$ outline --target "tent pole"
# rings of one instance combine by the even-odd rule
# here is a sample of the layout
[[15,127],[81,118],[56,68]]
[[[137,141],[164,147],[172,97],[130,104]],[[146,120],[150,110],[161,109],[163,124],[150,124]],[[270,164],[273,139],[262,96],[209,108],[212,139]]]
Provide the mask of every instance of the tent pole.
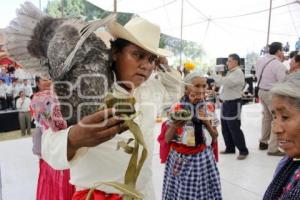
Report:
[[181,0],[181,25],[180,32],[181,30],[180,35],[180,40],[181,38],[180,47],[180,68],[182,65],[182,57],[183,43],[182,34],[183,36],[183,0]]
[[117,11],[117,0],[114,0],[114,8],[113,12],[116,13]]
[[267,40],[266,47],[268,47],[269,42],[270,28],[271,22],[271,18],[272,4],[272,0],[270,0],[269,16],[268,25]]
[[64,17],[64,0],[61,0],[61,17]]

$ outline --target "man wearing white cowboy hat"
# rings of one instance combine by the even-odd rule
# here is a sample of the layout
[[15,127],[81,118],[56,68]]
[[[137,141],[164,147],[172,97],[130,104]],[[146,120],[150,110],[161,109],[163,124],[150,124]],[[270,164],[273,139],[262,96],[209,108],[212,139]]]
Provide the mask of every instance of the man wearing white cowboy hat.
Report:
[[[111,41],[111,46],[112,70],[115,72],[117,81],[122,83],[115,83],[113,87],[113,93],[115,97],[123,98],[129,97],[133,94],[136,100],[136,109],[140,114],[134,121],[139,125],[143,134],[148,150],[148,156],[142,169],[136,184],[136,190],[140,192],[144,199],[153,200],[155,197],[152,181],[152,159],[155,137],[154,133],[155,121],[157,110],[157,102],[163,102],[165,96],[169,96],[167,92],[170,87],[179,87],[180,77],[178,76],[173,79],[167,79],[165,73],[160,72],[162,83],[157,83],[157,80],[148,80],[155,67],[155,61],[160,56],[168,56],[172,54],[166,50],[159,48],[160,33],[160,29],[157,25],[153,24],[142,18],[133,18],[124,27],[115,22],[109,23],[108,30],[116,40]],[[83,118],[79,123],[65,130],[54,133],[49,129],[43,134],[42,145],[42,157],[53,167],[57,169],[63,169],[70,168],[71,174],[71,178],[70,182],[76,186],[76,192],[73,198],[74,200],[85,199],[89,189],[95,186],[95,183],[112,181],[123,183],[124,179],[124,174],[131,156],[120,150],[116,151],[117,143],[121,140],[125,141],[133,135],[120,126],[121,121],[115,117],[112,109],[106,109]],[[92,193],[93,199],[123,199],[121,192],[111,187],[102,185],[96,188],[96,190]],[[107,121],[106,125],[101,127],[91,125],[98,125],[105,120]],[[82,126],[82,124],[87,125],[92,126]],[[122,134],[116,134],[122,132]]]

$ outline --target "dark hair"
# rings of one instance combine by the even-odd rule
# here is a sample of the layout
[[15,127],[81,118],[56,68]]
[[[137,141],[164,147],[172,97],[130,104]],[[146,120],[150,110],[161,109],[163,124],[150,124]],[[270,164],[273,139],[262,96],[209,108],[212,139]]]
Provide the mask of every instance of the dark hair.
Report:
[[274,42],[270,44],[269,48],[269,52],[271,55],[275,55],[278,51],[282,51],[283,48],[282,43],[278,42]]
[[37,76],[36,75],[35,80],[36,85],[35,92],[39,92],[40,88],[39,90],[38,84],[40,81],[41,77]]
[[[121,52],[124,48],[130,44],[132,43],[127,40],[120,38],[115,39],[117,40],[110,40],[111,47],[111,51],[112,53],[116,53]],[[114,61],[112,61],[111,68],[115,73],[116,71],[116,66]]]
[[35,82],[38,83],[39,83],[39,82],[41,78],[42,77],[36,76],[35,78]]
[[131,42],[127,40],[121,38],[117,38],[117,39],[113,41],[112,39],[110,42],[112,51],[115,52],[121,52],[123,49],[124,48],[130,44],[131,44]]
[[300,62],[300,55],[295,55],[294,58],[296,63],[299,62]]
[[298,51],[291,51],[289,55],[290,60],[291,59],[298,54]]
[[19,92],[19,96],[22,92],[23,93],[25,94],[25,91],[24,90],[20,90]]
[[227,57],[233,58],[232,59],[237,61],[239,66],[240,64],[240,59],[239,55],[234,53],[235,54],[231,54]]

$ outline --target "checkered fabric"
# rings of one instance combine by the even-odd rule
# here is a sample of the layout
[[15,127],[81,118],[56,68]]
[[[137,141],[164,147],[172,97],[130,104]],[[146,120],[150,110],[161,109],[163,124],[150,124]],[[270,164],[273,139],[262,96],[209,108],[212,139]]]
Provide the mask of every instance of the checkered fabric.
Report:
[[191,155],[184,155],[179,153],[174,150],[170,152],[166,165],[163,186],[162,200],[222,200],[219,172],[216,165],[211,148],[207,147],[204,151],[197,154]]

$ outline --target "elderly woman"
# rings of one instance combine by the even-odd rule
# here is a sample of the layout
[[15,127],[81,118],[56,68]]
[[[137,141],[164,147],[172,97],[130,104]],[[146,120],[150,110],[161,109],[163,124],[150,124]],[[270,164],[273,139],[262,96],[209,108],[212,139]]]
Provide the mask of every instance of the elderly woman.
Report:
[[184,119],[171,117],[169,121],[165,137],[166,142],[172,146],[166,164],[163,186],[162,200],[178,200],[211,199],[218,200],[222,199],[219,173],[216,164],[211,147],[205,144],[205,140],[204,129],[207,129],[213,139],[216,139],[217,135],[216,127],[212,126],[211,119],[206,116],[206,108],[204,99],[207,82],[202,73],[194,72],[186,76],[184,80],[187,85],[185,90],[185,94],[180,103],[175,105],[175,111],[171,112],[171,116],[179,107],[192,113],[191,118],[186,121]]
[[[112,16],[89,23],[72,19],[54,19],[42,13],[27,1],[17,12],[17,17],[7,31],[7,35],[13,43],[6,46],[11,47],[9,52],[17,57],[22,57],[29,71],[38,72],[50,77],[54,82],[55,92],[59,99],[61,107],[61,113],[70,127],[56,131],[49,128],[42,133],[42,158],[52,167],[57,170],[70,169],[70,183],[75,185],[76,191],[72,199],[74,200],[91,199],[95,200],[112,199],[116,200],[129,198],[151,200],[155,199],[152,181],[152,159],[154,144],[154,130],[158,107],[163,101],[165,96],[169,96],[170,87],[180,88],[177,77],[164,67],[164,72],[159,72],[161,80],[149,78],[154,70],[157,58],[172,55],[169,51],[159,48],[160,34],[160,27],[140,17],[133,18],[123,26],[112,20]],[[113,37],[110,48],[106,48],[103,42],[91,33],[104,24],[108,25],[107,30]],[[131,112],[126,113],[127,109],[111,109],[116,105],[113,101],[130,103]],[[123,121],[119,116],[120,111],[125,115],[134,113],[134,119],[126,117]],[[29,19],[31,23],[24,23],[24,17]],[[173,77],[166,81],[166,73]],[[144,147],[140,156],[139,146]],[[131,143],[134,134],[136,140]],[[92,78],[101,77],[101,80]],[[103,105],[99,111],[99,105]],[[131,132],[125,130],[129,128]]]
[[275,85],[271,91],[273,95],[272,100],[272,104],[273,122],[272,126],[274,134],[278,136],[279,147],[287,154],[279,163],[272,181],[268,187],[264,195],[264,200],[300,200],[300,125],[299,127],[300,121],[300,72],[296,72],[287,76],[285,80]]
[[290,68],[289,72],[292,73],[298,71],[300,71],[300,55],[298,54],[297,54],[293,56],[290,63]]

